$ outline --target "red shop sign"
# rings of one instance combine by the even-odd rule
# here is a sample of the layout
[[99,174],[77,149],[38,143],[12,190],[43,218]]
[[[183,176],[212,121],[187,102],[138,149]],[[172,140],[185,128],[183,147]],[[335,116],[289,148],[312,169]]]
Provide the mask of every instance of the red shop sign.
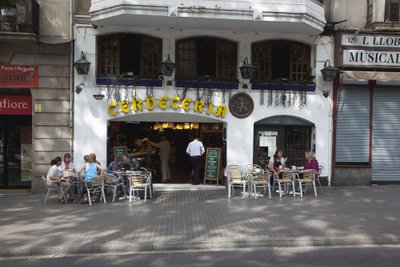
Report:
[[0,95],[0,115],[31,115],[32,113],[32,100],[31,96],[21,95]]
[[38,88],[39,84],[38,81],[38,65],[24,65],[4,64],[0,64],[0,88]]

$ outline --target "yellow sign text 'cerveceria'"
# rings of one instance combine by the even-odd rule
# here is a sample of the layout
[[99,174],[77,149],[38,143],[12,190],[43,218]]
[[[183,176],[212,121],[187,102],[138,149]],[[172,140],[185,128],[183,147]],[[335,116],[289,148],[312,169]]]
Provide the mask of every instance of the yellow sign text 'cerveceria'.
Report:
[[184,109],[186,111],[192,110],[197,113],[209,115],[213,115],[217,117],[225,117],[227,110],[226,105],[214,105],[213,103],[205,104],[204,100],[192,100],[191,98],[187,98],[181,99],[181,97],[177,96],[171,98],[164,96],[157,100],[153,97],[148,97],[143,100],[138,98],[131,100],[124,100],[119,103],[115,101],[111,102],[108,106],[108,113],[112,116],[116,116],[119,112],[126,113],[132,111],[136,112],[140,112],[146,109],[150,111],[157,107],[165,110],[169,108],[176,110],[180,108]]

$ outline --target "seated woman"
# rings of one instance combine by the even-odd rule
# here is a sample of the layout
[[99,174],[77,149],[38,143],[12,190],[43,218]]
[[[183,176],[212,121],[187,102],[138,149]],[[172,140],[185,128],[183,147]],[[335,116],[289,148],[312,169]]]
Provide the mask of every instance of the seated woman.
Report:
[[89,156],[91,156],[93,160],[93,162],[94,162],[99,165],[101,166],[101,164],[96,158],[96,154],[94,153],[90,153]]
[[[103,176],[104,172],[103,168],[98,164],[95,161],[95,160],[92,155],[86,155],[84,156],[85,164],[80,167],[77,173],[78,177],[82,178],[82,171],[83,173],[83,180],[90,188],[93,178],[99,177],[98,172],[100,173],[100,176]],[[86,195],[84,195],[83,201],[81,202],[86,203],[87,201]]]
[[72,161],[71,154],[67,153],[64,156],[64,160],[58,168],[58,170],[62,173],[63,177],[67,179],[68,181],[72,183],[74,177],[75,169],[74,164]]
[[315,170],[316,176],[318,173],[319,169],[319,165],[317,160],[316,160],[314,152],[310,151],[305,153],[306,160],[304,164],[304,170]]
[[91,183],[93,178],[98,177],[98,172],[100,172],[100,176],[102,176],[104,172],[103,168],[93,160],[95,160],[91,155],[87,155],[83,158],[88,160],[84,162],[86,163],[80,167],[77,173],[80,178],[82,178],[82,171],[84,171],[83,176],[85,182],[87,183]]
[[[47,180],[49,185],[52,186],[56,187],[61,186],[62,189],[68,200],[68,198],[67,193],[70,191],[71,187],[71,183],[61,177],[58,167],[61,165],[61,157],[57,157],[52,160],[51,161],[51,166],[47,174]],[[58,196],[58,201],[62,203],[65,203],[63,196],[60,191],[60,193]],[[70,199],[73,200],[72,196]]]
[[69,170],[73,171],[75,167],[74,168],[74,163],[72,162],[72,158],[70,153],[66,153],[65,155],[64,153],[64,159],[60,166],[59,165],[59,170],[63,171],[65,170]]
[[275,153],[270,159],[269,165],[268,165],[270,170],[275,174],[279,173],[280,169],[286,167],[287,157],[285,158],[282,157],[282,151],[278,149]]

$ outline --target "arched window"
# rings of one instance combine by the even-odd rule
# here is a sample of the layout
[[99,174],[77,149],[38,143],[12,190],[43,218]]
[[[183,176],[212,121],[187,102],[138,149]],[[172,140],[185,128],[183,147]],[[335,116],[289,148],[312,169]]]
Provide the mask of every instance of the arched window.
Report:
[[161,72],[160,68],[162,60],[162,40],[160,39],[144,35],[136,34],[111,34],[113,35],[99,36],[97,39],[97,76],[123,76],[128,73],[145,78],[156,78]]
[[237,79],[237,43],[222,39],[207,37],[194,37],[196,38],[191,38],[179,40],[176,43],[176,79],[186,80],[191,79],[195,79],[207,77],[213,80],[228,81],[232,81]]
[[266,81],[282,79],[283,78],[298,81],[302,81],[310,79],[311,72],[310,61],[310,47],[307,45],[295,42],[280,40],[274,41],[265,41],[257,42],[252,44],[252,64],[256,66],[252,79],[258,81]]

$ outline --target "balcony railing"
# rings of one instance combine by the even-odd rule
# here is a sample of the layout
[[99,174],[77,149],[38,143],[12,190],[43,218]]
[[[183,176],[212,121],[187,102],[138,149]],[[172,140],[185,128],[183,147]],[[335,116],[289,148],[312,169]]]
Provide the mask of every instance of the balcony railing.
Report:
[[39,36],[39,7],[38,3],[34,0],[16,0],[14,4],[4,4],[4,2],[10,2],[2,0],[0,3],[0,32],[29,33],[33,33]]

